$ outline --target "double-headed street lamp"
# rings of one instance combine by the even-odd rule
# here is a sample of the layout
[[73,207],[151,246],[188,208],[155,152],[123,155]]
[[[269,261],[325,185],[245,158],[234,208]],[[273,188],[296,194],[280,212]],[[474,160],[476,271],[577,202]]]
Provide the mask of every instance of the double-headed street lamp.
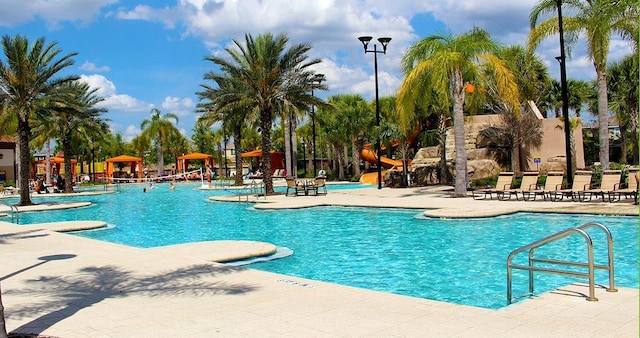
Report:
[[[371,36],[363,36],[358,38],[363,44],[365,53],[373,53],[374,55],[375,90],[376,110],[376,124],[379,128],[380,124],[379,94],[378,85],[377,55],[379,53],[386,54],[387,47],[392,38],[386,37],[382,37],[377,39],[382,46],[382,51],[378,51],[375,42],[373,45],[373,50],[368,50],[368,45],[372,38]],[[380,155],[381,151],[380,140],[380,136],[377,134],[376,145],[375,145],[377,160],[377,169],[378,189],[382,189],[381,159]]]

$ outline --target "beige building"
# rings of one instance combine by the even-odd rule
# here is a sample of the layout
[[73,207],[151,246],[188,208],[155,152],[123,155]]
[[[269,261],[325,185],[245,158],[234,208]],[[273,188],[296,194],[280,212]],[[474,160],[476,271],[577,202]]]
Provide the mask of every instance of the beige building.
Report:
[[[535,170],[545,164],[551,159],[561,157],[565,157],[566,153],[565,142],[565,137],[562,118],[542,118],[543,138],[542,144],[539,149],[535,149],[531,151],[532,156],[529,160],[529,168]],[[585,164],[582,129],[582,122],[572,133],[575,143],[575,150],[576,164],[577,168],[584,168]],[[494,126],[502,123],[500,115],[480,115],[471,117],[472,123],[487,126]]]

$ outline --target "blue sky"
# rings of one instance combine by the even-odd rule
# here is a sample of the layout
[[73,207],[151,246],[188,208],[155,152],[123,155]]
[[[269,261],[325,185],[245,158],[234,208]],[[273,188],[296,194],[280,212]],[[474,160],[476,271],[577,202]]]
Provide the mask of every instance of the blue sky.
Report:
[[[374,91],[372,54],[365,55],[357,36],[392,37],[387,54],[378,58],[380,95],[389,95],[395,92],[402,79],[399,66],[403,51],[419,39],[432,34],[467,32],[475,26],[489,31],[495,39],[504,44],[524,44],[528,30],[528,15],[536,0],[474,0],[440,1],[404,0],[398,1],[376,0],[162,0],[22,0],[0,0],[0,35],[22,34],[33,40],[43,36],[50,42],[56,41],[64,53],[79,52],[70,71],[101,91],[112,130],[121,133],[128,140],[140,133],[140,125],[153,107],[179,115],[178,129],[189,136],[197,115],[194,111],[203,75],[213,67],[202,59],[208,55],[222,55],[233,39],[242,39],[245,33],[258,34],[265,32],[286,33],[293,43],[308,42],[314,46],[309,56],[324,60],[315,70],[326,75],[330,91],[322,94],[358,93],[371,100]],[[569,78],[591,79],[595,77],[593,67],[581,48],[576,48],[567,68]],[[548,39],[537,51],[550,67],[552,76],[558,79],[558,65],[554,58],[559,52],[557,39]],[[625,43],[613,40],[610,59],[615,60],[631,51]]]

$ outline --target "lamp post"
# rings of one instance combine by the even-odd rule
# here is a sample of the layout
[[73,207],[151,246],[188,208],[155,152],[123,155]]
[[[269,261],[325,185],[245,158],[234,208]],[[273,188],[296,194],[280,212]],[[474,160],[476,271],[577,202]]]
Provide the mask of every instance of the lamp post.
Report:
[[[317,176],[316,151],[316,138],[315,115],[315,105],[311,106],[312,129],[313,147],[312,145],[313,155],[313,176],[315,177]],[[312,98],[314,95],[314,83],[316,82],[320,84],[324,78],[324,74],[316,74],[311,81],[312,83],[311,90]]]
[[302,142],[303,160],[304,165],[303,168],[303,174],[305,178],[307,174],[307,169],[308,165],[306,157],[306,141],[308,141],[304,138],[302,138]]
[[[386,37],[382,37],[377,39],[383,47],[382,51],[378,51],[375,42],[373,45],[373,49],[371,50],[368,49],[368,45],[372,38],[371,36],[363,36],[358,38],[363,45],[365,53],[374,53],[374,66],[375,88],[376,114],[376,126],[380,126],[379,92],[378,81],[377,53],[386,54],[387,47],[392,38]],[[377,169],[378,189],[382,189],[381,159],[380,156],[381,149],[380,142],[380,137],[381,136],[377,135],[376,144],[375,146],[377,159]]]
[[567,174],[567,180],[570,186],[573,182],[573,177],[572,158],[570,140],[570,122],[568,110],[568,97],[566,73],[566,61],[563,31],[562,10],[562,0],[556,0],[558,12],[559,38],[560,46],[560,56],[555,58],[560,62],[561,92],[561,96],[563,104],[562,109],[563,117],[564,121],[565,143]]

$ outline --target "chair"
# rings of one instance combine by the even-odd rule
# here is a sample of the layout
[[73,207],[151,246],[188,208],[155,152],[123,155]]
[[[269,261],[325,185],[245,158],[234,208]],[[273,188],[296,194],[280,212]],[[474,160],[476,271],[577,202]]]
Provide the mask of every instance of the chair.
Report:
[[638,205],[638,168],[629,168],[628,173],[626,180],[626,188],[620,188],[622,185],[618,184],[611,190],[607,192],[609,202],[616,202],[621,200],[623,195],[626,198],[634,197],[634,203]]
[[289,196],[289,190],[293,190],[293,196],[298,196],[303,195],[305,194],[305,190],[304,185],[297,184],[295,179],[291,176],[287,176],[285,179],[287,182],[287,189],[284,194],[285,196]]
[[[321,176],[317,176],[314,181],[313,186],[315,190],[315,195],[321,194],[325,195],[327,194],[326,183],[326,178]],[[320,192],[321,188],[324,191]]]
[[522,193],[522,201],[532,201],[536,199],[536,193],[542,190],[538,184],[538,179],[541,175],[536,171],[527,171],[522,174],[522,182],[520,183],[520,187],[516,191],[516,201],[518,198],[518,193]]
[[519,188],[504,190],[502,194],[498,193],[498,199],[503,200],[510,200],[512,194],[516,197],[516,200],[519,200],[518,193],[523,193],[523,200],[527,198],[532,191],[537,189],[538,172],[524,172],[522,178],[521,183]]
[[550,195],[562,188],[563,178],[564,172],[548,172],[547,174],[546,181],[544,187],[540,190],[533,191],[534,196],[532,197],[534,201],[538,195],[542,196],[546,202],[548,195],[550,200],[551,199]]
[[476,190],[472,191],[472,195],[473,199],[486,199],[488,195],[489,199],[493,199],[493,193],[498,194],[505,190],[511,189],[511,183],[513,179],[514,173],[512,172],[501,172],[498,177],[495,188],[489,188]]
[[549,194],[550,199],[553,201],[562,201],[565,196],[571,196],[572,200],[579,200],[581,193],[589,188],[591,184],[592,172],[590,171],[576,171],[573,181],[572,187],[569,189],[563,189],[557,190]]
[[604,202],[606,192],[607,194],[615,189],[615,187],[620,185],[621,175],[622,174],[621,170],[604,170],[602,174],[602,178],[601,183],[599,188],[590,188],[584,191],[580,192],[582,196],[580,198],[581,201],[591,201],[593,196],[600,196]]

